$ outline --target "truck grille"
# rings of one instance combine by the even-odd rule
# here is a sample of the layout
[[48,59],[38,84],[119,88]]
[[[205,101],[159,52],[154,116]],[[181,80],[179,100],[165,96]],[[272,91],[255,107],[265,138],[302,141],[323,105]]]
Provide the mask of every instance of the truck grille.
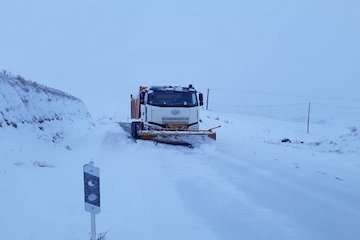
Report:
[[189,122],[189,118],[179,117],[166,117],[162,118],[163,123],[180,123],[180,124],[182,123],[187,124]]

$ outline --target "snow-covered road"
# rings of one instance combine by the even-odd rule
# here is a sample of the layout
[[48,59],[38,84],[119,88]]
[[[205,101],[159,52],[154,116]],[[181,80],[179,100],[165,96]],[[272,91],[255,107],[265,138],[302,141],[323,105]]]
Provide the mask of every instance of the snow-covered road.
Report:
[[[103,171],[106,177],[106,168],[111,174],[111,179],[118,179],[118,190],[108,190],[117,194],[106,196],[113,201],[109,206],[115,206],[117,201],[122,203],[118,206],[118,212],[130,214],[111,226],[119,232],[115,235],[123,236],[134,235],[136,239],[161,238],[184,239],[237,239],[241,237],[247,239],[356,239],[360,232],[357,228],[357,220],[360,216],[359,200],[360,195],[356,188],[360,181],[356,174],[360,169],[356,162],[356,156],[317,152],[269,143],[258,135],[263,129],[265,120],[240,124],[234,117],[219,131],[219,139],[217,143],[204,145],[196,149],[169,146],[140,141],[135,145],[122,130],[115,128],[108,130],[106,140],[103,145],[105,152]],[[351,162],[356,169],[350,168]],[[343,160],[349,163],[342,164]]]
[[[6,161],[2,162],[0,190],[6,196],[1,198],[6,207],[0,219],[8,239],[88,239],[89,217],[83,210],[82,199],[82,164],[94,160],[101,169],[102,201],[102,212],[98,218],[99,232],[108,232],[107,239],[299,239],[350,239],[358,239],[360,232],[358,221],[360,217],[360,192],[358,188],[360,183],[358,153],[335,153],[319,150],[307,145],[280,144],[275,141],[283,137],[300,137],[298,126],[286,123],[275,131],[271,128],[280,122],[273,120],[246,116],[222,114],[220,120],[215,113],[208,112],[208,124],[222,124],[217,142],[205,144],[195,149],[164,145],[141,141],[134,143],[122,129],[113,124],[100,125],[86,137],[69,141],[72,151],[67,150],[60,145],[50,146],[42,141],[35,142],[29,147],[27,138],[15,139],[13,133],[11,142],[2,140],[2,148]],[[49,167],[34,166],[34,161],[45,162]],[[311,136],[303,136],[304,141],[312,141]]]

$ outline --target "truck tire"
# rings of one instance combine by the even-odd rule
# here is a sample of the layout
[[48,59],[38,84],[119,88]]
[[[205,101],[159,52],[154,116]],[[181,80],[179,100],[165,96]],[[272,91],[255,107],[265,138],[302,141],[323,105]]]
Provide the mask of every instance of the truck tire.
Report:
[[136,122],[132,122],[131,125],[131,135],[134,139],[138,139],[138,132],[140,124]]

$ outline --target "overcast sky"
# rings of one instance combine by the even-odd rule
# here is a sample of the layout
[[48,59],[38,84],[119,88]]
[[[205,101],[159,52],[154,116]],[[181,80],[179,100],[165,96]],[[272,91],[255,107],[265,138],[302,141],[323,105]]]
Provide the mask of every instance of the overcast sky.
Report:
[[283,93],[303,95],[321,94],[356,97],[360,84],[360,1],[352,0],[253,0],[249,1],[233,0],[212,1],[208,0],[141,0],[136,1],[102,0],[63,0],[59,1],[39,0],[0,0],[0,68],[19,74],[36,81],[65,90],[83,99],[89,106],[91,110],[113,110],[126,101],[131,90],[135,90],[139,84],[185,84],[192,82],[198,86],[224,90],[238,88],[245,91]]

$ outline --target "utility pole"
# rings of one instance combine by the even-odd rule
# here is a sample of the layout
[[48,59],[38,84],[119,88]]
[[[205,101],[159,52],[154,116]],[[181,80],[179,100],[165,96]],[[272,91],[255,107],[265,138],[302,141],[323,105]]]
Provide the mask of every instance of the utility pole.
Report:
[[210,109],[209,108],[209,94],[210,90],[208,87],[207,92],[206,105],[206,110]]
[[311,103],[310,101],[308,105],[308,109],[307,124],[307,134],[311,133],[310,132],[310,119],[311,107]]

